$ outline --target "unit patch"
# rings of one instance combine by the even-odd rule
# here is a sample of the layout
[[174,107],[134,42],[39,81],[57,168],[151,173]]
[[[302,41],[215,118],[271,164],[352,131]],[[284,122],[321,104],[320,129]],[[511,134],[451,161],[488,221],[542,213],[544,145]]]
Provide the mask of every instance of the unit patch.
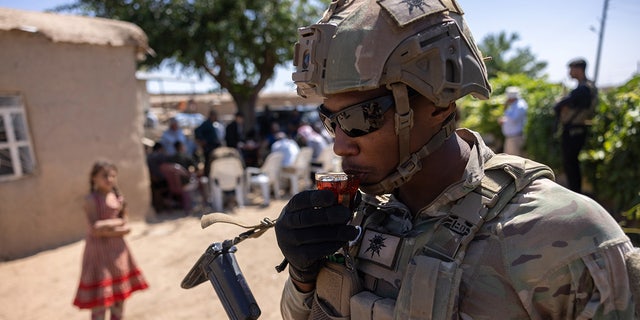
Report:
[[359,259],[364,259],[389,268],[393,268],[396,257],[401,244],[401,238],[393,235],[379,232],[370,229],[366,229],[357,255]]

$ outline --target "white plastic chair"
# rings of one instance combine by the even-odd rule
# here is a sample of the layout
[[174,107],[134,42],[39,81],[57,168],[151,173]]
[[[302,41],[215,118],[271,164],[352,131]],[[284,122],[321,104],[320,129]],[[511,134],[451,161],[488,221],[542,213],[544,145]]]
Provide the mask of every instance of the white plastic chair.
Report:
[[300,182],[302,182],[302,188],[304,189],[310,187],[311,183],[310,175],[311,171],[311,162],[313,153],[313,149],[310,147],[302,147],[295,160],[293,165],[289,167],[283,167],[281,175],[282,179],[287,180],[289,184],[291,195],[294,195],[298,193],[300,189]]
[[333,142],[324,148],[321,152],[316,161],[315,165],[312,165],[311,170],[312,173],[323,172],[338,172],[342,171],[341,161],[341,157],[336,155],[333,150]]
[[228,157],[235,157],[239,159],[244,167],[244,160],[239,150],[238,149],[224,146],[220,146],[222,147],[215,148],[212,152],[212,161],[216,159]]
[[259,186],[261,189],[263,200],[263,205],[267,207],[270,203],[270,195],[272,190],[275,199],[279,199],[280,187],[280,178],[282,163],[284,156],[283,152],[270,152],[267,156],[263,164],[260,168],[254,167],[247,167],[246,170],[248,186],[249,186],[249,192],[252,186]]
[[214,209],[219,212],[223,211],[224,206],[223,201],[223,191],[234,191],[237,203],[239,207],[244,207],[244,170],[241,159],[234,157],[223,157],[212,161],[209,179],[211,195],[213,202]]

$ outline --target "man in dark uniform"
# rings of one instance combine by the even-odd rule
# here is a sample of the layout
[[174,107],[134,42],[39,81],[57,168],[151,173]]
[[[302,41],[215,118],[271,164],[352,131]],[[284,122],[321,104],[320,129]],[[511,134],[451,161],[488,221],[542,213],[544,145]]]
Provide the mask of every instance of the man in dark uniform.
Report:
[[194,130],[196,140],[202,148],[203,155],[204,161],[204,176],[208,177],[210,171],[211,155],[212,151],[221,145],[220,138],[217,133],[216,129],[214,125],[217,120],[217,114],[215,110],[211,110],[209,113],[209,117],[198,127]]
[[581,193],[581,171],[578,156],[585,143],[588,131],[588,126],[597,102],[597,89],[594,83],[588,79],[585,74],[586,66],[586,61],[582,59],[575,59],[568,64],[570,77],[578,81],[577,87],[555,105],[554,109],[559,120],[562,125],[562,135],[561,142],[563,166],[567,177],[568,184],[568,188],[573,191]]
[[226,132],[225,136],[226,142],[227,147],[238,148],[242,148],[245,141],[244,124],[244,115],[242,112],[238,112],[235,114],[235,118],[226,128]]

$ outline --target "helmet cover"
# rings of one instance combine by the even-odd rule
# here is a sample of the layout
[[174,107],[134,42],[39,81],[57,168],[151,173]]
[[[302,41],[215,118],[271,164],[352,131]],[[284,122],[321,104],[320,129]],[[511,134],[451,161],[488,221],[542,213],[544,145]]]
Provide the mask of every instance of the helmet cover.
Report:
[[462,96],[470,94],[485,100],[491,91],[482,57],[462,16],[463,12],[454,0],[350,0],[334,0],[319,23],[299,29],[299,40],[295,48],[293,79],[297,86],[298,94],[304,97],[315,95],[323,97],[342,92],[369,90],[399,82],[404,83],[432,101],[438,106],[445,107]]
[[395,170],[380,182],[359,187],[366,193],[375,194],[388,193],[406,182],[421,169],[421,160],[440,147],[450,136],[455,128],[454,116],[450,116],[439,131],[418,151],[410,152],[410,129],[413,125],[413,115],[408,99],[407,86],[432,101],[436,107],[446,108],[458,99],[470,93],[479,99],[488,99],[491,90],[482,56],[462,16],[463,12],[455,0],[334,0],[318,23],[299,29],[299,40],[295,47],[294,64],[296,70],[292,76],[300,96],[318,96],[322,97],[345,92],[373,90],[384,86],[393,92],[396,112],[395,125],[399,143],[399,162]]

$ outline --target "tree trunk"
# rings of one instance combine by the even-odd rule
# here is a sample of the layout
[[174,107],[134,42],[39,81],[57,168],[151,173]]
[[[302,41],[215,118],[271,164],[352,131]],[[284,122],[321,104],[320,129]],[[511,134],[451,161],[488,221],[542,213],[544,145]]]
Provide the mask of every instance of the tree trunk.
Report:
[[[252,133],[257,134],[256,125],[256,104],[258,96],[259,91],[253,92],[248,95],[243,95],[230,93],[232,96],[236,104],[237,110],[244,114],[245,123],[244,128],[245,134],[249,134]],[[251,138],[249,135],[247,138]]]

